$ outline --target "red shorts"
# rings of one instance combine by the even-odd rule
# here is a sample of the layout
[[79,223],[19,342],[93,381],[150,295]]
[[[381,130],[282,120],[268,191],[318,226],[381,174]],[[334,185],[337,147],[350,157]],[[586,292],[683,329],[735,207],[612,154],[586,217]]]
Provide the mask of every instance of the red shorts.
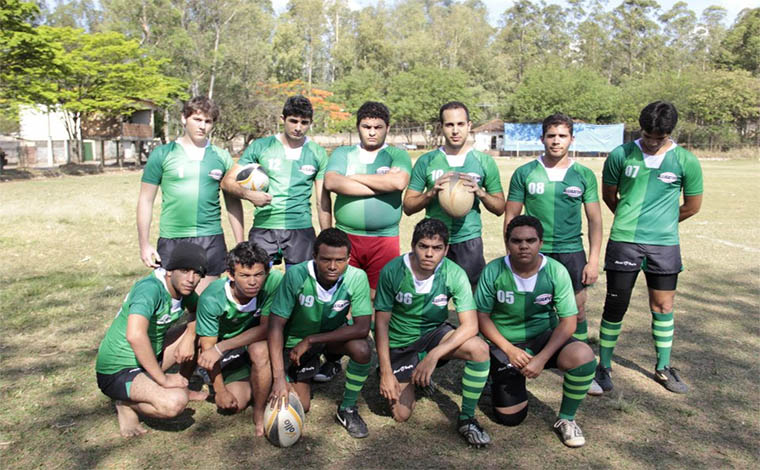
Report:
[[368,277],[369,282],[371,289],[376,289],[381,269],[391,260],[400,255],[399,236],[388,237],[376,236],[366,236],[347,234],[351,243],[351,256],[349,262],[350,265],[365,271]]

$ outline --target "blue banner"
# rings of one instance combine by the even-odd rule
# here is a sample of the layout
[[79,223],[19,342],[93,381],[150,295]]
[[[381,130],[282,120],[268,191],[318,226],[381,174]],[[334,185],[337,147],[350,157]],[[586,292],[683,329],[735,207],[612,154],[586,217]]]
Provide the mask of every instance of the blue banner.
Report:
[[[624,124],[600,125],[577,123],[573,125],[575,140],[570,149],[571,152],[609,152],[623,143],[624,129]],[[504,128],[503,151],[544,151],[544,146],[540,139],[541,135],[541,124],[527,124],[505,123]]]

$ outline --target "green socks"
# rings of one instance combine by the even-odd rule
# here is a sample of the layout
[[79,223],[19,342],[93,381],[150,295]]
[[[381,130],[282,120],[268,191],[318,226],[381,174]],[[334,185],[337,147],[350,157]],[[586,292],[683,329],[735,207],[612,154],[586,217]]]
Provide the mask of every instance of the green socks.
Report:
[[588,343],[588,325],[585,319],[582,321],[578,321],[577,324],[575,333],[571,336],[576,339]]
[[565,372],[563,384],[563,396],[560,407],[559,418],[571,420],[574,420],[575,414],[579,406],[584,399],[591,385],[597,363],[595,359],[587,363]]
[[366,364],[361,364],[349,359],[346,371],[346,379],[343,398],[340,407],[341,410],[351,407],[355,405],[359,394],[364,384],[368,377],[371,367],[371,361]]
[[486,384],[490,368],[490,359],[482,362],[466,361],[464,372],[462,379],[462,401],[460,419],[466,419],[474,417],[476,405]]
[[657,358],[656,370],[661,370],[670,365],[670,360],[674,330],[674,317],[673,312],[665,313],[661,313],[651,312],[652,316],[652,333],[654,341]]
[[602,318],[600,329],[600,348],[599,353],[601,365],[606,368],[611,368],[611,360],[616,343],[621,332],[622,325],[622,321],[618,322],[611,322]]

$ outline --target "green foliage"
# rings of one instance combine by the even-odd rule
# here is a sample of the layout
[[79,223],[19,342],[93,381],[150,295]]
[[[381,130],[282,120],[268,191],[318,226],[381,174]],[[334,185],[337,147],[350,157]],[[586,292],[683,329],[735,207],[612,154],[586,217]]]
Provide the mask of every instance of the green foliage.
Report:
[[760,8],[743,10],[734,26],[728,31],[721,45],[721,51],[717,59],[718,64],[730,70],[742,69],[750,72],[756,77],[760,76]]

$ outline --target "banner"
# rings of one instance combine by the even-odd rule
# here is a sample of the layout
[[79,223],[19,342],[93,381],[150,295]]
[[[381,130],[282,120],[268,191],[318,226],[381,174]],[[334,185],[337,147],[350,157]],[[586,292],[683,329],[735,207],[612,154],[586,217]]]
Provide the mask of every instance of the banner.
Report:
[[[575,140],[570,149],[571,152],[609,152],[623,143],[624,124],[600,125],[576,123],[574,127]],[[541,124],[528,124],[504,123],[503,151],[544,151],[544,146],[540,139],[541,135]]]

